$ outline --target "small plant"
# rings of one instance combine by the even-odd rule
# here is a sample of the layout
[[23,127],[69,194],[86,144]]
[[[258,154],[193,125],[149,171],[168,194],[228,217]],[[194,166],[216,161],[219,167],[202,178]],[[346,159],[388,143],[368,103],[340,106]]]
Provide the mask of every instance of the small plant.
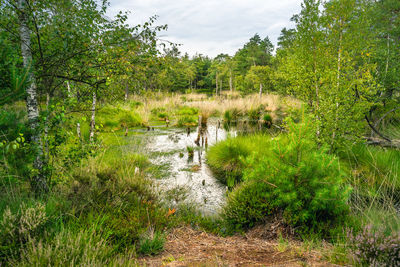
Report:
[[238,109],[234,108],[235,109],[227,110],[224,113],[224,121],[227,123],[236,123],[240,116],[240,111]]
[[254,109],[250,109],[247,113],[249,120],[250,123],[252,124],[256,124],[258,121],[260,116],[259,111],[260,110]]
[[196,116],[184,115],[186,116],[181,116],[178,120],[176,126],[180,127],[187,126],[193,126],[197,125],[197,118]]
[[177,113],[179,115],[187,115],[185,116],[197,115],[199,111],[198,109],[193,107],[183,106],[184,107],[180,107]]
[[362,266],[400,266],[400,232],[389,235],[380,229],[376,230],[373,229],[372,225],[367,225],[359,234],[355,235],[350,231],[348,234],[348,237],[351,243],[353,251],[354,259],[356,263]]
[[187,150],[188,154],[189,157],[193,157],[194,155],[194,148],[190,146],[187,146]]
[[270,114],[267,113],[263,115],[263,122],[265,126],[269,128],[272,124],[272,118]]
[[150,231],[140,242],[138,250],[139,253],[143,255],[155,255],[162,251],[164,249],[164,245],[166,240],[164,234],[160,233],[162,232],[156,231],[157,232]]

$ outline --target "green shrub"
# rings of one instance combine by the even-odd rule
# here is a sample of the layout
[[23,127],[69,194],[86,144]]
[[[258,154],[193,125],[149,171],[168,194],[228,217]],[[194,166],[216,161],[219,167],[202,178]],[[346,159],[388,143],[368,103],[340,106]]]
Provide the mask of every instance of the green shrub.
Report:
[[263,119],[265,123],[272,123],[272,118],[270,114],[267,113],[263,115]]
[[36,202],[29,206],[22,201],[17,211],[13,212],[8,206],[3,212],[2,217],[0,217],[0,263],[5,258],[15,256],[19,249],[23,247],[26,242],[33,238],[42,234],[44,226],[48,223],[49,217],[46,213],[46,209],[45,205],[39,202]]
[[129,103],[129,107],[132,109],[134,109],[138,107],[143,105],[143,103],[138,101],[132,101]]
[[21,256],[22,260],[13,262],[13,266],[64,266],[67,264],[72,264],[75,266],[103,266],[110,262],[110,259],[113,254],[112,247],[108,246],[106,242],[99,237],[97,237],[95,232],[82,230],[77,233],[65,230],[55,236],[53,240],[45,241],[31,240],[24,251]]
[[138,114],[128,111],[123,111],[125,112],[121,112],[117,115],[119,115],[119,124],[124,126],[127,127],[133,127],[140,126],[142,123],[142,121]]
[[[103,218],[101,231],[108,234],[107,240],[115,247],[117,251],[121,251],[139,242],[141,236],[147,229],[149,224],[156,226],[155,230],[160,230],[167,226],[170,222],[165,215],[167,210],[158,205],[158,200],[151,188],[151,181],[143,176],[142,172],[146,170],[149,162],[141,155],[119,158],[117,155],[113,154],[112,158],[105,157],[103,161],[96,161],[89,164],[95,164],[96,168],[91,168],[85,167],[75,170],[74,175],[74,179],[68,193],[68,198],[71,202],[71,213],[78,218],[78,224],[84,228],[96,224],[99,212],[101,212]],[[135,171],[136,167],[139,167],[139,173]]]
[[162,233],[157,231],[156,233],[152,232],[145,235],[142,239],[139,244],[138,252],[143,255],[155,255],[162,251],[164,248],[165,240],[166,242],[165,237]]
[[207,153],[207,162],[217,177],[222,183],[232,187],[237,183],[242,181],[242,177],[243,171],[246,167],[245,159],[254,151],[258,151],[261,153],[268,153],[270,137],[260,134],[259,135],[245,136],[241,136],[234,138],[229,138],[216,144],[216,145],[210,147]]
[[139,126],[143,124],[142,120],[138,114],[132,111],[116,107],[106,106],[99,110],[96,119],[96,125],[103,125],[105,130],[113,130],[114,128],[129,127],[134,127]]
[[182,108],[181,106],[177,112],[177,114],[182,116],[184,115],[188,116],[193,115],[198,115],[199,110],[198,109],[193,107],[183,106]]
[[236,187],[228,196],[223,216],[227,223],[231,231],[240,231],[255,226],[256,223],[261,222],[274,212],[274,210],[270,204],[270,199],[268,199],[268,193],[270,189],[270,185],[264,182],[253,180],[244,183]]
[[260,113],[258,109],[249,109],[247,113],[250,123],[255,124],[259,121],[260,115]]
[[[245,184],[235,189],[225,210],[226,218],[234,228],[247,228],[260,221],[260,208],[266,217],[271,214],[282,213],[284,221],[288,224],[297,228],[299,232],[329,235],[330,230],[334,228],[340,223],[344,222],[349,211],[347,202],[351,191],[350,187],[345,185],[346,176],[340,168],[339,160],[334,156],[328,154],[326,148],[318,146],[313,140],[314,134],[309,126],[304,123],[299,125],[289,122],[289,133],[285,136],[281,136],[270,141],[271,145],[271,152],[262,154],[255,153],[247,159],[243,177]],[[243,199],[246,201],[250,197],[261,198],[247,203],[248,210],[243,210],[242,204],[238,205]],[[251,191],[247,197],[247,190]]]
[[162,107],[159,107],[151,109],[151,114],[154,115],[158,115],[156,114],[160,113],[166,112],[166,109]]
[[180,127],[187,126],[193,126],[197,125],[197,118],[196,116],[192,116],[184,115],[186,116],[179,117],[177,122],[176,126]]
[[241,113],[238,109],[234,108],[235,109],[227,110],[225,111],[223,117],[224,121],[227,123],[236,123],[239,118],[240,118],[241,114]]

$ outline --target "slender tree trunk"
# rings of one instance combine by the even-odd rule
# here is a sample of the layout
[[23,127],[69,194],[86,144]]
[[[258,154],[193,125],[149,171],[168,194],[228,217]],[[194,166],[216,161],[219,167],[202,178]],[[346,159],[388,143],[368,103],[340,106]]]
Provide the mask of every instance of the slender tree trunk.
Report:
[[128,82],[126,82],[125,91],[124,101],[126,102],[128,100],[129,92],[129,87]]
[[259,94],[260,100],[262,97],[263,86],[262,83],[260,83]]
[[216,73],[216,97],[218,94],[218,73]]
[[89,139],[91,143],[94,141],[95,125],[95,119],[96,103],[97,99],[96,98],[96,91],[93,92],[92,104],[92,108],[91,123]]
[[37,89],[36,80],[32,68],[33,67],[30,34],[30,30],[28,26],[27,4],[25,0],[18,0],[17,4],[19,11],[19,31],[21,42],[21,52],[24,66],[28,71],[28,85],[26,90],[27,96],[26,102],[29,124],[32,131],[32,135],[31,139],[34,151],[34,159],[33,166],[38,172],[32,178],[32,184],[33,188],[37,194],[48,192],[48,185],[46,179],[43,174],[43,163],[42,159],[43,153],[43,146],[40,141],[39,120],[39,111],[37,97]]
[[386,81],[386,79],[388,71],[389,64],[390,52],[390,36],[388,33],[387,38],[387,56],[386,60],[385,73],[384,81]]
[[45,153],[45,159],[47,163],[49,160],[49,147],[48,138],[49,124],[48,126],[50,114],[49,113],[49,109],[50,95],[47,91],[46,98],[46,119],[44,127],[44,135]]
[[80,142],[81,140],[81,131],[80,124],[78,121],[77,126],[77,135]]
[[234,91],[233,90],[233,82],[232,71],[230,71],[230,75],[229,82],[230,92]]
[[67,87],[68,97],[71,98],[72,98],[72,95],[70,86],[69,81],[66,81]]
[[223,82],[221,78],[220,80],[219,93],[220,96],[222,89],[222,82]]

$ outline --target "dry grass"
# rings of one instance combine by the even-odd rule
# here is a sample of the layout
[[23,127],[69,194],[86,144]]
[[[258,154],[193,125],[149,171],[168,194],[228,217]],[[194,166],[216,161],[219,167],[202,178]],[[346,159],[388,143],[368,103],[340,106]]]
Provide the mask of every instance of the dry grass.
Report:
[[173,230],[168,237],[164,252],[160,255],[156,257],[147,257],[140,259],[141,264],[147,266],[335,266],[326,262],[322,261],[320,253],[313,251],[305,251],[299,248],[299,244],[292,242],[285,248],[281,249],[278,242],[247,236],[241,236],[237,235],[229,237],[222,237],[210,234],[187,227],[184,227]]
[[295,109],[299,109],[301,105],[300,101],[291,97],[285,97],[274,94],[270,94],[264,95],[260,98],[258,94],[254,94],[242,97],[236,92],[223,92],[225,93],[218,97],[208,97],[204,94],[187,94],[183,95],[179,94],[168,94],[158,93],[151,96],[136,96],[131,99],[133,100],[143,102],[143,105],[138,107],[137,111],[141,117],[145,122],[149,122],[150,118],[151,110],[157,108],[164,108],[167,114],[173,114],[177,107],[182,106],[186,106],[198,108],[200,111],[200,115],[207,118],[214,115],[223,114],[225,111],[235,109],[243,113],[249,110],[258,108],[261,104],[265,107],[265,111],[270,113],[274,120],[279,116],[279,113],[284,113],[290,108]]
[[258,108],[261,104],[265,107],[265,111],[269,112],[274,119],[278,116],[278,112],[284,112],[288,108],[300,108],[301,102],[291,97],[284,97],[274,94],[263,95],[260,99],[259,94],[254,94],[243,97],[234,97],[222,96],[217,98],[213,98],[206,101],[196,101],[187,103],[187,105],[199,108],[203,112],[210,114],[222,114],[226,111],[235,109],[240,112],[244,113],[249,110]]

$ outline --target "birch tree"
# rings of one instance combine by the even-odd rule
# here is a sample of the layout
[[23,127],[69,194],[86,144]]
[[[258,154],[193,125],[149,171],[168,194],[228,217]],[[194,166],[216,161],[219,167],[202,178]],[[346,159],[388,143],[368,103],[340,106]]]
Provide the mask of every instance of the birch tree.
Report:
[[21,52],[25,69],[29,70],[28,75],[28,84],[26,90],[26,102],[29,124],[32,131],[32,141],[34,156],[33,168],[35,169],[32,176],[32,183],[33,187],[37,193],[43,193],[48,191],[48,187],[46,179],[42,173],[43,166],[43,162],[42,158],[43,154],[43,145],[40,140],[39,117],[39,111],[37,95],[37,86],[35,76],[33,70],[33,63],[31,47],[31,32],[28,23],[28,19],[27,0],[18,0],[17,4],[18,4],[19,29],[21,45]]

